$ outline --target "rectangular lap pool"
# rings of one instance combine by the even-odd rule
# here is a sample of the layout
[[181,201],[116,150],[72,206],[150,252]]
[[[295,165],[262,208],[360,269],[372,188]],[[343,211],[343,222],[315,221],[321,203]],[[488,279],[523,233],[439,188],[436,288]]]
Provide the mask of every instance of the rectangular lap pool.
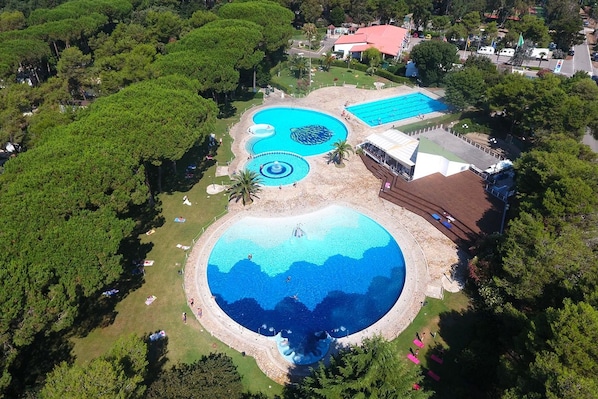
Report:
[[445,111],[449,108],[444,103],[433,99],[421,93],[408,94],[408,95],[393,97],[381,100],[359,104],[347,107],[346,109],[355,116],[371,127],[394,122],[409,118],[427,114],[433,112],[440,112]]

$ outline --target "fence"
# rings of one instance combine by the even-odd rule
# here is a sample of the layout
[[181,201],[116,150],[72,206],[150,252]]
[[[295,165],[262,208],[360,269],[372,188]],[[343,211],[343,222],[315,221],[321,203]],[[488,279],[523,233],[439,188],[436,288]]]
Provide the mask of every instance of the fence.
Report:
[[486,191],[494,196],[499,199],[506,203],[507,201],[508,203],[508,196],[499,192],[499,191],[494,189],[494,188],[489,185],[486,185],[485,188]]
[[506,158],[496,151],[481,145],[471,140],[459,133],[452,130],[452,129],[448,128],[444,128],[447,132],[463,140],[477,148],[494,157],[499,160],[505,160]]
[[[386,84],[380,88],[375,85],[368,85],[364,84],[360,86],[359,84],[351,85],[353,84],[347,84],[344,82],[335,82],[331,84],[327,84],[311,85],[306,89],[299,92],[291,93],[286,93],[293,98],[301,98],[305,97],[313,91],[323,88],[330,87],[343,87],[345,86],[358,88],[372,90],[380,90],[402,86],[406,85],[404,84],[394,83]],[[286,92],[286,88],[279,87],[279,89]]]

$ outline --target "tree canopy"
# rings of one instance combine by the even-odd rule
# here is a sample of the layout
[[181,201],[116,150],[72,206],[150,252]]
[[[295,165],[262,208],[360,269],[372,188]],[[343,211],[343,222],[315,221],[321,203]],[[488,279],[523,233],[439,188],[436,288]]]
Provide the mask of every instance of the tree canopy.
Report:
[[446,74],[452,69],[454,64],[458,61],[458,56],[454,45],[447,42],[437,41],[424,41],[414,47],[411,53],[411,57],[418,69],[419,75],[423,84],[427,86],[440,84],[443,80]]
[[348,399],[361,398],[430,398],[433,392],[421,389],[417,390],[413,389],[413,385],[418,383],[424,378],[419,373],[419,369],[409,365],[405,359],[399,357],[389,342],[377,336],[363,340],[362,346],[354,346],[341,351],[332,358],[328,366],[321,364],[294,389],[290,390],[289,398],[330,398],[344,398]]

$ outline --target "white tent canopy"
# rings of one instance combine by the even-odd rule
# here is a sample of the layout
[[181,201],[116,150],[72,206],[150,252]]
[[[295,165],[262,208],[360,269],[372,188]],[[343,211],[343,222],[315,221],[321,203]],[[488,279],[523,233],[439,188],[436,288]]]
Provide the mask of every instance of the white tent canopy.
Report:
[[381,149],[388,155],[406,167],[411,167],[415,165],[415,155],[419,142],[419,141],[399,131],[391,129],[381,133],[376,133],[371,135],[366,138],[366,142],[367,142]]

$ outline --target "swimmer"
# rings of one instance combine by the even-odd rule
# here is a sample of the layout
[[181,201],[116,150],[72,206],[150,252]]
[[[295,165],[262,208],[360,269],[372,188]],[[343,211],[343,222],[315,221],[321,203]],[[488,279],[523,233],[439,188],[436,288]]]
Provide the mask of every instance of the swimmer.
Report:
[[286,279],[286,281],[287,283],[291,281],[291,276],[288,276]]
[[251,260],[252,260],[252,254],[248,254],[248,259]]

